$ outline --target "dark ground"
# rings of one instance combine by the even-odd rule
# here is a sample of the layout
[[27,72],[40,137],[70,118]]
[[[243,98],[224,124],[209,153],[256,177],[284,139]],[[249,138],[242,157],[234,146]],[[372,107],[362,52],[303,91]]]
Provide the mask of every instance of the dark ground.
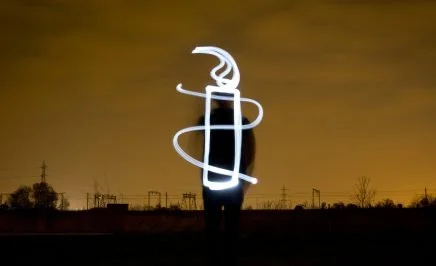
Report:
[[[110,265],[207,265],[204,237],[201,233],[180,233],[178,234],[152,235],[36,235],[4,235],[0,237],[1,253],[0,265]],[[240,248],[240,265],[416,265],[436,265],[435,239],[433,234],[398,232],[372,234],[318,234],[270,236],[266,233],[242,237]]]
[[[0,213],[0,265],[69,265],[73,266],[92,265],[118,266],[141,265],[207,265],[207,253],[205,237],[201,230],[203,224],[201,211],[175,212],[114,212],[105,210],[74,212],[9,211]],[[266,211],[244,211],[242,215],[242,234],[239,246],[239,265],[332,265],[396,266],[400,265],[415,266],[436,265],[436,209],[345,209],[341,210]],[[230,248],[222,244],[223,254]],[[58,233],[70,231],[70,235]],[[230,266],[227,262],[220,265]],[[46,234],[28,234],[38,232]],[[78,234],[85,231],[89,234]]]

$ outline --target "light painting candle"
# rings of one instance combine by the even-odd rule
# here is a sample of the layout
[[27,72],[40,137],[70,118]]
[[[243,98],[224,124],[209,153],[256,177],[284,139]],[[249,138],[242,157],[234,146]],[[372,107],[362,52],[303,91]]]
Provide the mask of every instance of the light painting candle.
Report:
[[[202,93],[190,91],[183,89],[180,83],[176,88],[178,92],[198,97],[202,97],[206,99],[205,108],[205,126],[195,126],[183,129],[177,132],[173,139],[173,144],[177,152],[185,159],[189,162],[203,169],[203,185],[213,190],[222,190],[231,188],[237,186],[239,182],[239,178],[243,179],[253,184],[257,184],[257,179],[239,172],[241,154],[242,130],[250,129],[258,125],[262,119],[263,115],[263,109],[257,101],[250,99],[240,97],[240,92],[237,88],[240,80],[240,73],[235,61],[229,53],[217,47],[208,46],[206,47],[198,47],[193,50],[193,53],[202,53],[214,55],[220,60],[219,64],[211,70],[211,76],[216,82],[218,86],[206,86],[206,93]],[[210,139],[210,130],[218,130],[234,130],[235,134],[235,146],[233,171],[209,165]],[[178,137],[182,134],[200,130],[205,130],[205,135],[204,152],[203,163],[184,152],[178,143]],[[226,100],[232,100],[234,107],[234,121],[233,125],[210,125],[211,99]],[[257,118],[252,122],[242,126],[241,102],[247,102],[255,104],[259,111]],[[208,172],[231,176],[231,180],[223,182],[211,181],[208,178]],[[213,95],[214,92],[225,93],[233,96],[221,96]],[[226,69],[219,75],[216,75],[216,72],[226,65]],[[233,70],[233,75],[231,79],[226,79],[225,76]]]

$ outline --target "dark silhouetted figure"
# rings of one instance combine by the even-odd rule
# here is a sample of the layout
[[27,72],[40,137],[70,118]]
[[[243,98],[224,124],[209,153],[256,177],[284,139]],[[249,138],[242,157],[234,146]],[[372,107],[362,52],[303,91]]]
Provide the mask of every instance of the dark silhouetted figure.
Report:
[[[236,264],[237,258],[236,254],[238,247],[237,243],[239,231],[240,214],[242,207],[245,193],[249,186],[249,183],[239,178],[239,185],[235,187],[223,190],[211,190],[207,187],[203,185],[203,199],[205,219],[205,224],[208,235],[208,251],[212,264],[231,265]],[[209,165],[218,167],[232,171],[234,167],[235,130],[222,130],[218,129],[210,131],[210,140]],[[245,174],[251,174],[254,162],[255,154],[255,138],[252,129],[242,130],[241,156],[239,172]],[[213,100],[217,107],[212,110],[210,116],[210,125],[234,125],[234,119],[233,102],[224,100]],[[210,181],[229,181],[232,177],[208,171],[208,177]],[[242,124],[248,124],[251,122],[246,118],[242,116]],[[221,221],[224,220],[224,234],[221,234]],[[199,125],[204,125],[204,115],[199,120]]]

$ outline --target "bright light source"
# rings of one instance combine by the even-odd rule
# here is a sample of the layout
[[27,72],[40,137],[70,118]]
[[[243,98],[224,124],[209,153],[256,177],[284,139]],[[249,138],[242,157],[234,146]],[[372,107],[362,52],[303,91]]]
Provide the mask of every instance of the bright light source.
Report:
[[[234,60],[231,55],[222,49],[210,46],[196,47],[192,53],[197,53],[210,54],[216,56],[221,62],[211,70],[210,75],[216,82],[218,86],[209,86],[205,87],[206,93],[201,93],[183,89],[181,84],[177,85],[176,90],[185,94],[198,97],[202,97],[206,99],[205,110],[205,126],[195,126],[183,129],[177,132],[173,139],[173,144],[177,152],[187,161],[203,169],[203,185],[208,187],[212,190],[223,190],[237,186],[239,182],[239,178],[243,179],[253,184],[257,184],[258,180],[256,178],[240,173],[239,172],[241,152],[242,130],[250,129],[255,127],[261,122],[263,115],[263,108],[257,101],[250,99],[240,97],[240,92],[237,88],[240,80],[240,75],[239,70]],[[235,146],[233,171],[209,165],[210,134],[210,130],[218,130],[234,130],[235,134]],[[178,143],[179,136],[185,133],[196,131],[205,131],[204,155],[203,162],[201,162],[184,152]],[[234,121],[233,125],[210,125],[211,99],[230,100],[234,102]],[[242,126],[241,102],[247,102],[255,104],[259,111],[257,118],[252,122]],[[208,171],[232,177],[230,181],[222,182],[208,181]],[[232,96],[223,96],[211,95],[215,92],[224,93],[234,95]],[[221,74],[217,75],[216,72],[226,65],[226,69]],[[224,78],[233,70],[233,74],[231,79]]]

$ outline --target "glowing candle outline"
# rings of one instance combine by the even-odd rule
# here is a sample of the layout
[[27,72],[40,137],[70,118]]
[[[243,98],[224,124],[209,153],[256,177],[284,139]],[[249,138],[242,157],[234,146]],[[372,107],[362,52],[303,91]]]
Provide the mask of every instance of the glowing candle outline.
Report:
[[[243,179],[253,184],[259,182],[256,178],[240,173],[239,168],[242,137],[242,130],[251,129],[258,125],[261,121],[263,117],[263,108],[257,101],[250,99],[240,97],[240,92],[237,88],[240,80],[240,74],[237,65],[232,56],[221,48],[210,46],[196,47],[191,53],[204,53],[216,56],[221,62],[210,71],[210,75],[216,82],[218,86],[206,86],[206,93],[195,92],[183,89],[181,83],[177,85],[176,90],[184,94],[199,97],[206,98],[205,117],[205,126],[194,126],[180,130],[173,136],[173,145],[176,151],[187,161],[203,169],[203,185],[208,187],[212,190],[222,190],[234,187],[239,183],[239,178]],[[235,154],[234,167],[233,171],[213,166],[208,164],[209,154],[209,146],[210,130],[235,130]],[[179,136],[187,132],[205,130],[205,150],[202,163],[184,152],[178,143]],[[211,125],[209,120],[210,114],[211,99],[226,100],[232,100],[234,103],[234,121],[233,125]],[[257,118],[252,122],[242,126],[242,116],[240,102],[246,102],[255,104],[259,112]],[[232,177],[230,181],[222,182],[215,182],[209,181],[207,176],[209,171],[223,175],[227,175]],[[234,95],[232,96],[221,96],[213,95],[212,92],[220,92]],[[225,65],[227,65],[226,69],[220,74],[216,76],[216,72]],[[233,75],[232,79],[223,78],[233,69]]]

